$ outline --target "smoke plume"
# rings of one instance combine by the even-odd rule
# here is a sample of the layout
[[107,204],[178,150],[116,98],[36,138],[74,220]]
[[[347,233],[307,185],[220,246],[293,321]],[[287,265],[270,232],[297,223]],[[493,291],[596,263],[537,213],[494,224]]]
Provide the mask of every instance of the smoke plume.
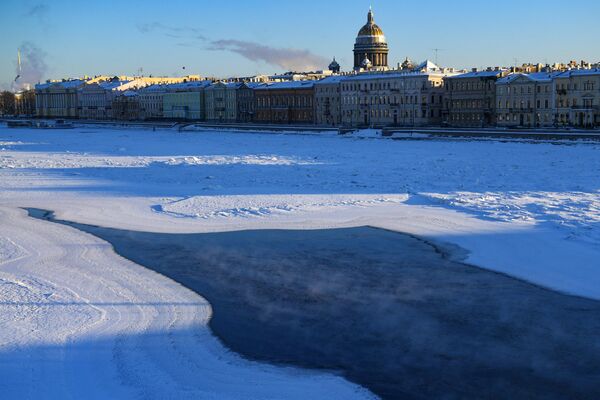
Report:
[[211,50],[223,51],[227,51],[238,54],[252,61],[261,61],[271,65],[275,65],[290,71],[306,71],[323,69],[327,64],[327,59],[314,54],[307,50],[287,48],[275,48],[253,42],[236,40],[217,40],[212,42]]
[[48,69],[45,61],[46,53],[31,42],[23,42],[20,47],[21,59],[21,67],[15,62],[15,76],[18,77],[13,84],[16,90],[32,87],[37,83],[41,82]]

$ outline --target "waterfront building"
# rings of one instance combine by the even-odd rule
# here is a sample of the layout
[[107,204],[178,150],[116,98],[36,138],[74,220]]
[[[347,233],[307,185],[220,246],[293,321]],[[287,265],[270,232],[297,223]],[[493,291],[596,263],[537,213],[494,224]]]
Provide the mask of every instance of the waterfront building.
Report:
[[163,110],[164,118],[182,120],[205,120],[205,89],[210,86],[213,82],[204,80],[206,81],[197,81],[179,83],[166,86],[166,91],[163,95]]
[[354,70],[364,70],[368,69],[383,70],[388,69],[388,56],[389,50],[385,35],[380,27],[375,23],[373,11],[370,9],[367,16],[367,22],[360,30],[357,36],[354,47]]
[[255,88],[256,109],[255,122],[264,123],[295,124],[310,124],[314,123],[314,111],[313,107],[314,91],[314,81],[291,81],[289,82],[267,83]]
[[78,117],[81,119],[90,119],[99,120],[112,119],[112,103],[114,99],[119,93],[124,91],[131,87],[131,81],[122,81],[117,78],[111,80],[92,83],[87,83],[78,89]]
[[445,85],[444,115],[443,120],[447,125],[454,127],[487,127],[496,125],[496,81],[509,73],[505,70],[497,68],[483,71],[472,70],[472,72],[446,77],[444,87]]
[[317,125],[330,126],[337,126],[341,125],[341,82],[346,78],[343,76],[336,75],[338,76],[331,76],[316,82],[314,86],[315,122]]
[[155,85],[148,86],[138,91],[138,97],[140,105],[140,119],[147,120],[160,119],[164,117],[163,110],[163,97],[167,90],[167,85],[163,84],[153,84]]
[[584,128],[596,127],[600,126],[600,69],[580,69],[566,71],[558,75],[554,79],[554,83],[556,95],[556,124],[559,126],[572,126]]
[[255,118],[256,109],[255,89],[264,85],[264,83],[254,82],[245,82],[240,85],[237,91],[237,121],[242,122],[253,122]]
[[85,84],[85,80],[76,79],[74,80],[51,81],[41,84],[36,84],[35,89],[36,113],[38,117],[49,118],[74,118],[78,117],[78,90]]
[[530,74],[518,73],[509,75],[500,79],[496,83],[496,103],[497,126],[504,127],[524,127],[528,128],[543,127],[552,127],[555,123],[555,92],[553,88],[553,80],[560,72],[551,73],[545,72],[539,72]]
[[238,103],[237,97],[238,91],[242,84],[235,82],[228,83],[218,82],[206,88],[205,93],[206,120],[216,122],[236,122],[238,117],[237,107]]
[[132,90],[128,90],[115,96],[112,102],[112,116],[113,120],[130,121],[140,120],[140,105],[138,93]]
[[369,126],[373,127],[394,126],[418,126],[437,125],[441,124],[444,77],[448,75],[437,68],[426,72],[417,71],[369,74],[360,74],[352,76],[346,76],[341,83],[341,121],[343,126]]

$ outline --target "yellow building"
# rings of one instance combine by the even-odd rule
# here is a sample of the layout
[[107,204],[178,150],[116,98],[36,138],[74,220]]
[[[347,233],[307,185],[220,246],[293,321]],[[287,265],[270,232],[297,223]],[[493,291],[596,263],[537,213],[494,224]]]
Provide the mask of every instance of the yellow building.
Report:
[[581,69],[566,71],[555,77],[556,107],[557,125],[562,126],[568,126],[583,127],[587,128],[600,126],[600,69]]

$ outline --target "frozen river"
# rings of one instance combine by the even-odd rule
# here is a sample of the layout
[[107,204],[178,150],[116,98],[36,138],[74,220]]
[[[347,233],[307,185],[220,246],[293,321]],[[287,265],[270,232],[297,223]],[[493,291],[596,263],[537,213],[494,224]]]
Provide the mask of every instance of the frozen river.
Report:
[[[59,221],[110,242],[118,254],[171,278],[205,297],[214,309],[210,328],[229,348],[251,359],[333,371],[369,389],[383,398],[597,398],[600,394],[599,302],[561,294],[502,275],[465,264],[457,260],[459,249],[444,249],[412,236],[370,227],[317,230],[254,230],[219,233],[191,234],[146,233]],[[43,212],[30,210],[31,215],[44,216]]]

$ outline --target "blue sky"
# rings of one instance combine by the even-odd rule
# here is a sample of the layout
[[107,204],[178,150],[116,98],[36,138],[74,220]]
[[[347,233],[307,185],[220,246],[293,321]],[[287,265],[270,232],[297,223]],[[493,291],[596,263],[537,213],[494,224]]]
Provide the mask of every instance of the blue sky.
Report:
[[295,65],[319,65],[322,69],[334,55],[346,70],[351,67],[353,42],[358,30],[365,21],[369,5],[373,6],[376,21],[385,32],[390,46],[390,64],[394,65],[408,56],[415,61],[434,58],[433,48],[440,48],[439,64],[460,68],[511,65],[515,62],[547,62],[577,60],[600,61],[600,31],[597,27],[600,14],[600,2],[589,0],[552,1],[544,0],[488,2],[460,0],[448,1],[355,0],[303,1],[263,0],[194,1],[174,0],[85,1],[63,0],[0,0],[0,84],[5,86],[14,80],[17,48],[24,48],[24,62],[29,64],[28,79],[103,74],[134,74],[142,67],[145,74],[168,75],[193,73],[208,76],[246,75],[284,71]]

